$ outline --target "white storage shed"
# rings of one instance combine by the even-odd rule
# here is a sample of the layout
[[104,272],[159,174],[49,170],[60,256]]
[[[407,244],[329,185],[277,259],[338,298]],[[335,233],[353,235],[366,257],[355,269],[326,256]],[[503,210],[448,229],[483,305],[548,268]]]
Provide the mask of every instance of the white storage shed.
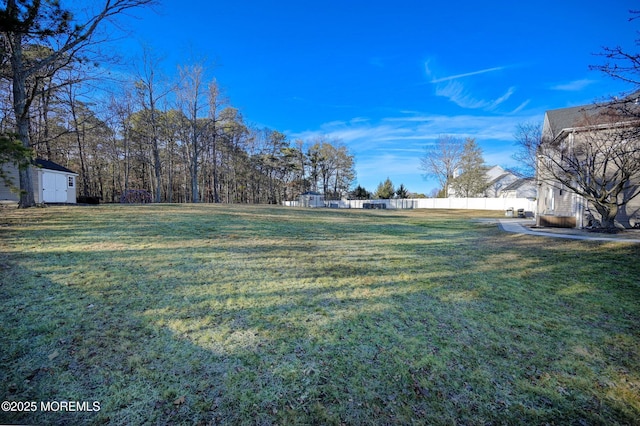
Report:
[[[76,188],[78,174],[54,162],[48,160],[36,159],[32,168],[32,173],[34,188],[34,196],[36,203],[58,203],[75,204],[77,200]],[[18,168],[12,164],[5,164],[3,167],[4,174],[10,181],[13,187],[11,188],[4,179],[0,179],[0,201],[19,201],[19,196],[16,190],[19,185],[19,179]]]
[[299,207],[325,207],[324,195],[314,191],[310,191],[304,193],[299,196]]

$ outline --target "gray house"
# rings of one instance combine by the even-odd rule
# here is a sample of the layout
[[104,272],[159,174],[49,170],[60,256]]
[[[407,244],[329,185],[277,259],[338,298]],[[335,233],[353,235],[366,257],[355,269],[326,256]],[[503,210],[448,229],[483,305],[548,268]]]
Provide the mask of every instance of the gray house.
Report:
[[[629,126],[637,126],[637,122],[633,122],[611,115],[608,106],[585,105],[546,111],[543,126],[543,140],[540,149],[544,150],[547,145],[555,148],[556,155],[551,159],[538,155],[538,173],[537,225],[548,226],[575,227],[579,228],[588,227],[593,219],[599,220],[598,214],[593,206],[583,197],[577,194],[552,177],[547,170],[555,162],[563,163],[567,161],[564,153],[587,152],[581,147],[589,141],[598,140],[607,141],[611,144],[627,143],[625,141],[619,142],[616,138],[610,136],[619,129]],[[616,214],[616,223],[628,228],[640,223],[640,196],[633,199]],[[630,188],[637,188],[640,183],[635,176],[630,182]],[[586,162],[591,161],[592,157],[582,159]],[[614,173],[614,166],[606,173]],[[614,160],[609,163],[615,164]],[[543,161],[550,164],[545,165]]]
[[[36,203],[68,203],[75,204],[77,201],[76,196],[76,182],[78,174],[58,164],[51,161],[40,159],[36,159],[32,168],[32,173],[34,189],[34,196]],[[18,168],[12,164],[4,164],[2,167],[4,173],[11,181],[13,188],[7,185],[4,180],[0,179],[0,202],[6,202],[8,201],[19,202],[19,196],[17,189],[19,182]]]

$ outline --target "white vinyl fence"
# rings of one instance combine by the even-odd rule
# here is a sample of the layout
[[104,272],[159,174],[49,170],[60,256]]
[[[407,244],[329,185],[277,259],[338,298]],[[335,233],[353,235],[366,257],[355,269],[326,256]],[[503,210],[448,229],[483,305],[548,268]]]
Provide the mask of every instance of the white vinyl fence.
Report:
[[[526,198],[426,198],[424,199],[388,199],[382,200],[378,199],[372,200],[329,200],[325,201],[325,207],[334,208],[372,208],[395,209],[465,209],[488,210],[502,210],[506,211],[510,209],[516,211],[521,209],[527,212],[535,213],[536,201]],[[299,201],[285,201],[283,204],[290,207],[299,207]]]

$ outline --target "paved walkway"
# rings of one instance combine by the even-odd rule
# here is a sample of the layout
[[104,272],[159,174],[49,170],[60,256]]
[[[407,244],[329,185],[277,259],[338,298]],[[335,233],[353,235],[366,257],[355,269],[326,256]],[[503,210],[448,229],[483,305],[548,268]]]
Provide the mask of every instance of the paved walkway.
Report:
[[612,241],[630,243],[640,243],[640,231],[634,230],[630,230],[617,234],[600,234],[578,229],[558,228],[530,228],[535,223],[530,219],[501,219],[498,221],[501,229],[507,232],[550,237],[559,238],[583,240],[608,241]]

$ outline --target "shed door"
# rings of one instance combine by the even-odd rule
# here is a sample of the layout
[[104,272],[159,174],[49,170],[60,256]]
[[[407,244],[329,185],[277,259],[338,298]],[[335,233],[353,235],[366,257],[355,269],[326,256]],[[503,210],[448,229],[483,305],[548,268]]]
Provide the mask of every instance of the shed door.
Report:
[[62,203],[67,202],[67,181],[64,174],[47,172],[45,171],[42,176],[43,188],[43,202]]

